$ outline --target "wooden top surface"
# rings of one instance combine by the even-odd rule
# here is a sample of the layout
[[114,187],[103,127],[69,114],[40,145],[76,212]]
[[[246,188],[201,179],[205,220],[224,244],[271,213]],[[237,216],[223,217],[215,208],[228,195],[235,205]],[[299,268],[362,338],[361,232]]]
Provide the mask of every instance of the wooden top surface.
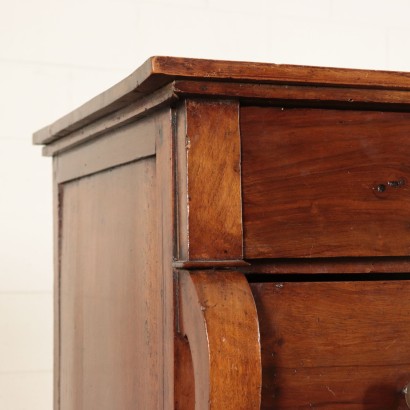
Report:
[[103,116],[113,112],[175,80],[182,79],[261,83],[270,84],[281,84],[347,87],[393,90],[410,90],[410,73],[351,69],[329,68],[247,62],[237,62],[217,60],[207,60],[157,56],[149,59],[130,75],[120,82],[47,127],[40,130],[33,135],[33,143],[38,144],[46,144],[62,137]]

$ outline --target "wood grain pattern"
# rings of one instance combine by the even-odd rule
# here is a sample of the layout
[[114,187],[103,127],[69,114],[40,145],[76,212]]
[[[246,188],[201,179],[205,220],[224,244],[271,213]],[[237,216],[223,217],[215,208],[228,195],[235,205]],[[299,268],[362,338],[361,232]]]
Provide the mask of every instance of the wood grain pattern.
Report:
[[215,60],[195,59],[168,57],[157,56],[152,58],[152,69],[155,74],[161,74],[174,78],[226,80],[232,81],[243,80],[251,82],[289,84],[320,85],[329,85],[343,87],[353,86],[363,88],[385,88],[410,90],[410,74],[405,72],[382,71],[323,67],[302,66],[279,64]]
[[387,274],[406,273],[410,272],[410,257],[394,257],[386,258],[380,257],[378,258],[317,258],[311,259],[285,259],[253,260],[245,267],[238,267],[237,270],[242,270],[247,273],[264,274],[307,274],[309,275],[326,274]]
[[352,108],[366,107],[371,108],[379,107],[410,111],[410,96],[408,91],[402,91],[379,89],[357,88],[340,88],[328,86],[317,87],[304,84],[298,85],[277,85],[258,83],[230,82],[175,80],[174,85],[174,92],[178,97],[195,98],[201,97],[218,98],[236,98],[247,104],[253,103],[272,104],[278,105],[283,104],[297,106],[318,106]]
[[182,187],[180,192],[186,192],[186,197],[180,197],[179,208],[188,210],[184,216],[188,222],[182,222],[182,226],[186,225],[188,232],[180,232],[188,238],[184,243],[189,249],[181,249],[182,257],[191,260],[242,259],[242,219],[240,153],[240,143],[238,109],[238,103],[226,101],[201,101],[187,100],[186,105],[186,131],[177,137],[184,142],[183,151],[178,153],[179,158],[186,156],[186,169],[181,171],[180,184],[186,184],[186,188]]
[[258,63],[193,59],[169,57],[152,57],[125,79],[72,112],[34,134],[33,139],[34,144],[46,144],[63,137],[85,126],[130,104],[176,79],[217,80],[280,84],[328,85],[342,87],[402,90],[410,90],[410,77],[409,73],[329,68],[285,65]]
[[410,170],[408,159],[410,152],[410,142],[408,135],[410,124],[410,115],[403,113],[368,111],[352,111],[309,109],[289,109],[250,107],[242,107],[241,118],[245,258],[266,258],[358,256],[407,256],[410,252],[410,198],[409,194]]
[[61,308],[60,334],[61,352],[61,410],[121,410],[163,408],[163,316],[161,271],[157,269],[158,254],[156,244],[156,170],[154,157],[133,163],[65,184],[62,206],[63,225],[62,230],[60,298]]
[[183,271],[179,274],[180,282],[180,317],[179,322],[181,334],[187,336],[191,351],[195,385],[195,410],[217,410],[221,409],[232,410],[260,410],[261,370],[258,320],[254,301],[248,284],[243,274],[236,272],[208,271],[199,271],[193,272]]
[[409,182],[410,74],[161,57],[153,57],[125,80],[33,136],[36,144],[46,144],[44,154],[54,156],[55,322],[55,382],[54,405],[56,410],[170,410],[337,409],[394,410],[406,408],[400,391],[410,380],[410,344],[407,333],[410,323],[410,223]]
[[260,325],[263,370],[262,409],[309,409],[390,410],[405,408],[401,390],[410,378],[410,342],[407,333],[410,323],[410,281],[388,281],[382,282],[361,281],[357,282],[255,283],[251,287],[257,307]]

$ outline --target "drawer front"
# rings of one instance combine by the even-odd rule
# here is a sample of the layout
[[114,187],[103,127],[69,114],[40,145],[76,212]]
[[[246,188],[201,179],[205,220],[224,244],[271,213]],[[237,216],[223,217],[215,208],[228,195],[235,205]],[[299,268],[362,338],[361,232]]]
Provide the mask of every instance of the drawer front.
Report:
[[260,325],[263,375],[262,382],[262,409],[310,409],[389,410],[406,408],[401,390],[410,380],[410,281],[371,282],[357,281],[358,282],[262,283],[250,284],[256,303]]
[[244,241],[244,253],[246,258],[265,258],[359,256],[404,256],[410,254],[410,113],[367,111],[258,107],[242,107],[240,114],[242,149],[242,174]]

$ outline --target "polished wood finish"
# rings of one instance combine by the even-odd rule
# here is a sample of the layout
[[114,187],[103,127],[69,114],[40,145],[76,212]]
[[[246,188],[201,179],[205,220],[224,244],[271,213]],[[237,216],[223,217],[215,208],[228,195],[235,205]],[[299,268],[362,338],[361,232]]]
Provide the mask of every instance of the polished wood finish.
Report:
[[49,126],[42,129],[34,134],[33,141],[37,144],[46,144],[63,137],[101,118],[119,110],[176,79],[206,79],[279,84],[293,85],[293,84],[364,88],[377,89],[410,90],[410,74],[401,72],[395,72],[312,67],[244,62],[220,61],[155,56],[149,59],[138,69],[122,81]]
[[174,58],[154,56],[125,80],[33,136],[35,144],[46,144],[42,152],[53,157],[54,188],[55,296],[54,410],[120,410],[301,409],[397,410],[407,408],[401,390],[410,380],[410,362],[408,341],[410,272],[408,135],[410,128],[410,74],[402,73]]
[[195,383],[193,366],[191,352],[188,340],[185,336],[178,333],[174,339],[175,355],[175,374],[174,378],[175,386],[175,397],[174,410],[195,410]]
[[323,87],[300,85],[274,85],[270,84],[234,82],[220,82],[202,81],[176,80],[174,84],[174,94],[179,97],[192,98],[202,96],[217,98],[239,99],[246,104],[260,104],[303,106],[318,106],[346,108],[373,108],[381,107],[400,110],[409,111],[410,96],[408,92],[395,90],[359,88],[338,88],[329,86]]
[[315,282],[278,282],[250,284],[256,302],[261,328],[261,340],[263,371],[262,409],[294,409],[299,408],[342,409],[396,409],[403,399],[401,390],[410,378],[410,341],[406,334],[410,324],[410,281]]
[[181,239],[180,258],[188,260],[208,260],[229,259],[236,260],[242,258],[242,221],[240,159],[239,108],[237,102],[223,101],[214,101],[210,102],[187,100],[185,117],[186,125],[178,136],[179,142],[178,159],[185,165],[185,169],[180,169],[179,186],[181,187],[179,200],[180,220],[185,219],[181,227],[186,227],[186,232],[180,229],[180,236],[187,236]]
[[238,266],[237,269],[241,269],[247,273],[264,274],[290,274],[294,275],[307,274],[312,275],[335,274],[391,274],[391,275],[410,272],[410,259],[407,257],[396,258],[391,257],[389,258],[322,258],[300,259],[265,259],[254,261],[246,266]]
[[260,408],[261,373],[261,364],[259,336],[259,327],[255,304],[248,283],[242,273],[234,272],[202,271],[192,272],[182,271],[179,275],[180,312],[179,323],[180,332],[187,337],[191,351],[195,383],[195,410],[209,409],[214,410],[222,409],[231,410],[255,410]]
[[338,68],[300,66],[281,64],[212,60],[179,58],[158,56],[151,59],[153,73],[158,76],[167,76],[175,79],[182,78],[199,79],[203,80],[208,79],[216,80],[243,81],[262,83],[293,84],[314,85],[321,86],[328,85],[341,87],[380,88],[410,90],[410,73],[367,70],[358,70]]
[[304,258],[347,256],[407,256],[410,248],[409,224],[410,212],[409,186],[410,170],[406,163],[410,153],[410,142],[407,131],[410,126],[410,114],[372,111],[349,111],[314,109],[287,109],[255,107],[242,107],[241,114],[245,258],[300,257]]

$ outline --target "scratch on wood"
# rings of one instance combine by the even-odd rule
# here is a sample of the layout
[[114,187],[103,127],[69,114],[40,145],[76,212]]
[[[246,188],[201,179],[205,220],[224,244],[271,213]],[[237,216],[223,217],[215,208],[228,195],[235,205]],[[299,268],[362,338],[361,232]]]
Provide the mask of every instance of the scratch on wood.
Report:
[[335,392],[331,389],[330,388],[329,386],[326,386],[326,388],[335,398],[336,396]]
[[394,340],[385,347],[385,350],[387,350],[397,342],[397,339]]

